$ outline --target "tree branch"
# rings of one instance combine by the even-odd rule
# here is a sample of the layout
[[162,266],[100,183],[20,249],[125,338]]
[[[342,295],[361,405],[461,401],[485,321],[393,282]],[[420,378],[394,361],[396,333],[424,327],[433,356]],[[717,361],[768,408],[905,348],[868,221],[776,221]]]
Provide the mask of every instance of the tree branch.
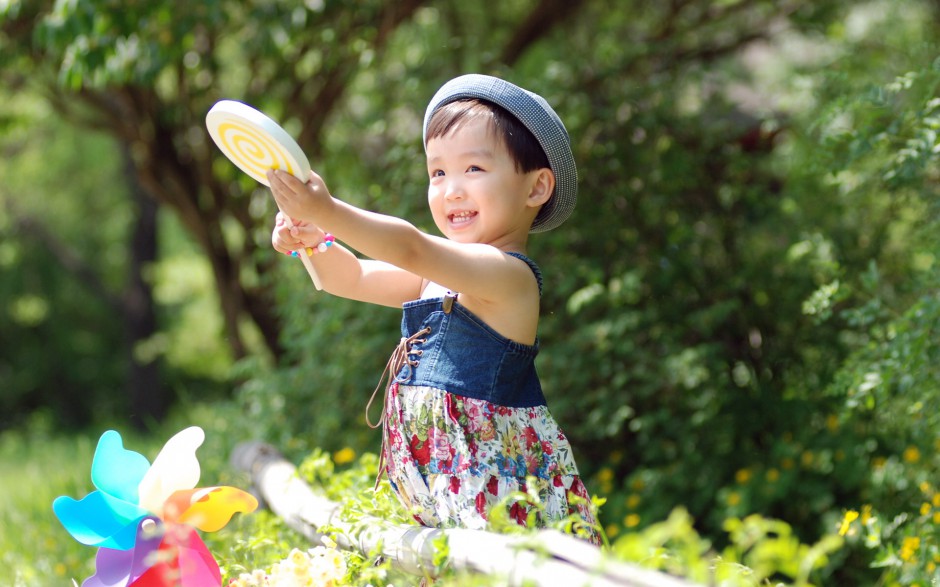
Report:
[[530,46],[547,34],[558,24],[567,20],[584,4],[584,0],[541,0],[530,12],[528,16],[516,30],[514,35],[504,47],[500,57],[500,62],[506,65],[512,65],[519,59]]

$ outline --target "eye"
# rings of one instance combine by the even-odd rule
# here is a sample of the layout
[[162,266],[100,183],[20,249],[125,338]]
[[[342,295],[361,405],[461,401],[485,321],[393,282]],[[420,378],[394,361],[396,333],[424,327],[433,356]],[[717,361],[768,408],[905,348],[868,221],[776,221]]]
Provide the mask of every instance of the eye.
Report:
[[442,177],[445,175],[442,169],[437,169],[436,170],[432,170],[429,174],[431,178],[438,177]]
[[470,172],[475,172],[482,171],[484,170],[480,167],[476,165],[472,165],[468,167],[467,171]]

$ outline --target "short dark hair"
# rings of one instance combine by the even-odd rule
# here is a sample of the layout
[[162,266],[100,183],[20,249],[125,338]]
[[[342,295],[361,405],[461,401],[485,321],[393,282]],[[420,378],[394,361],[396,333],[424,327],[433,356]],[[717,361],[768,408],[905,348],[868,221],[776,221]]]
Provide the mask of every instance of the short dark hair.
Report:
[[426,141],[445,136],[465,123],[478,118],[490,118],[492,127],[509,152],[515,164],[516,170],[524,173],[543,168],[551,168],[546,154],[534,136],[519,120],[503,107],[489,101],[477,99],[463,99],[450,102],[442,106],[435,111],[427,126]]

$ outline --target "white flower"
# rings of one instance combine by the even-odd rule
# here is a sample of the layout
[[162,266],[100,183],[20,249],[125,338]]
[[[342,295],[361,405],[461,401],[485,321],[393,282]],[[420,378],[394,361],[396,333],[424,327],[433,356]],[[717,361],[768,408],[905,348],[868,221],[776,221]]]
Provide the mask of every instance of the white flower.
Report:
[[345,577],[347,570],[346,560],[343,554],[335,548],[335,542],[329,541],[327,546],[314,547],[305,552],[294,548],[287,557],[274,565],[269,574],[257,569],[250,575],[244,573],[230,583],[229,587],[337,587]]

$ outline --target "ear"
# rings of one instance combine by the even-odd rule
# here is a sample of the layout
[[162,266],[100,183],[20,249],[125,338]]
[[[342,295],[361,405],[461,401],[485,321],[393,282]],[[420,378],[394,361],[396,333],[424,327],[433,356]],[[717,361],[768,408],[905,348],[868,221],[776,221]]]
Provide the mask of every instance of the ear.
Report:
[[541,168],[532,172],[534,176],[532,186],[527,201],[527,205],[531,207],[538,207],[546,203],[550,198],[554,190],[555,184],[555,176],[553,171],[549,168]]

